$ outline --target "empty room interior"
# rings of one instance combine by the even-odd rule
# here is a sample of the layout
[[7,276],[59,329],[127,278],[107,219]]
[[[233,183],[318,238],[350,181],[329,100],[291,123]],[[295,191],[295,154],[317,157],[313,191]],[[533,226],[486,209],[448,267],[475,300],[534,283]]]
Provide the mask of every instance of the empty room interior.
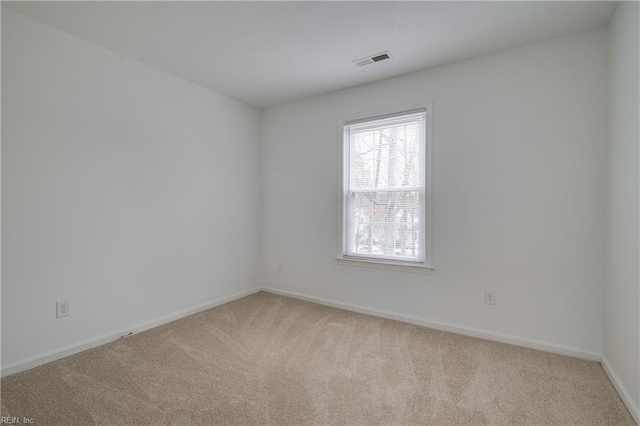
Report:
[[0,423],[48,425],[638,425],[640,412],[640,101],[640,3],[636,1],[410,2],[395,1],[115,2],[1,1],[1,336]]

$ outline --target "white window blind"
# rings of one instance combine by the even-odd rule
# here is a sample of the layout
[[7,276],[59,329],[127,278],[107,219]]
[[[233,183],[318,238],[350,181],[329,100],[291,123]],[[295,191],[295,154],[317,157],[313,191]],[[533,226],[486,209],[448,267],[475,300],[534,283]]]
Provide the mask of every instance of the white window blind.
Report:
[[421,109],[346,123],[344,127],[343,220],[343,257],[396,263],[425,264],[426,248],[425,228],[426,214],[426,109]]

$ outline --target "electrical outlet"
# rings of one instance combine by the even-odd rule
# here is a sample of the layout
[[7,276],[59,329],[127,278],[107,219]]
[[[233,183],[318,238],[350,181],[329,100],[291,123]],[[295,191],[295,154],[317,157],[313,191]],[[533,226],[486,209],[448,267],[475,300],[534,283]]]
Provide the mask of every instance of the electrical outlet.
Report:
[[284,273],[284,264],[282,263],[278,263],[277,266],[277,271],[280,273]]
[[496,303],[496,291],[491,291],[485,290],[484,295],[484,303],[487,305],[495,305]]
[[56,318],[58,318],[65,317],[70,315],[70,303],[67,299],[62,301],[57,301],[56,304]]

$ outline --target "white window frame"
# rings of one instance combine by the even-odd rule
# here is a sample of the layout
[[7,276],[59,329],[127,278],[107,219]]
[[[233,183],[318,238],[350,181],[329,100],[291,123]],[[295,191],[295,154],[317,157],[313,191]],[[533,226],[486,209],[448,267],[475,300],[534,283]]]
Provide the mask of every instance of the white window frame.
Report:
[[[409,105],[364,113],[339,121],[340,147],[340,206],[339,243],[337,259],[342,263],[359,266],[408,271],[415,271],[432,270],[432,250],[431,241],[432,237],[431,216],[431,132],[432,128],[431,111],[431,101],[422,104]],[[423,173],[424,185],[421,195],[423,208],[421,212],[422,227],[423,233],[421,242],[424,248],[423,259],[420,261],[392,259],[368,254],[361,256],[347,255],[348,235],[348,204],[347,199],[349,191],[349,170],[350,162],[349,158],[350,142],[346,127],[352,124],[418,112],[419,110],[424,111],[425,115]]]

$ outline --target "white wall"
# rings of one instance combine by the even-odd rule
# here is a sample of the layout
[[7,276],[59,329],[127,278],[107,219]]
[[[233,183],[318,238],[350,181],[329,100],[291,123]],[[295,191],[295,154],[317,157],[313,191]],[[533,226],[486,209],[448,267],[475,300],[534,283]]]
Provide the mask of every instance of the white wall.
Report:
[[[263,286],[464,327],[515,336],[597,356],[601,350],[602,284],[604,277],[604,233],[607,118],[607,30],[598,30],[470,60],[265,110],[263,119],[264,197],[263,242]],[[372,110],[427,101],[433,101],[432,168],[433,214],[433,260],[436,270],[427,275],[340,265],[334,258],[338,250],[339,156],[339,120]],[[492,307],[483,304],[483,289],[497,290],[497,305]],[[277,273],[277,262],[284,262],[284,273]]]
[[[637,349],[638,303],[623,308],[639,289],[633,286],[633,255],[637,261],[637,220],[635,247],[620,233],[632,226],[627,212],[639,199],[626,194],[638,180],[637,156],[637,120],[634,129],[627,80],[633,77],[630,30],[637,22],[618,11],[611,28],[613,59],[609,212],[609,239],[604,233],[608,95],[607,84],[607,30],[598,30],[454,64],[269,109],[263,115],[248,106],[9,11],[2,10],[2,189],[3,193],[2,366],[13,365],[32,357],[243,291],[258,284],[259,233],[262,226],[261,285],[433,321],[536,341],[586,354],[605,353],[637,402],[637,354],[629,356],[635,331]],[[339,265],[334,258],[338,250],[339,120],[383,108],[426,102],[433,101],[433,258],[436,270],[428,275]],[[72,317],[55,320],[54,300],[71,299]],[[604,339],[601,343],[605,258],[608,262]],[[497,306],[483,305],[483,289],[497,290]],[[277,273],[277,262],[284,262],[285,273]]]
[[621,2],[609,26],[610,36],[610,115],[607,213],[607,247],[603,334],[603,356],[622,383],[635,407],[629,407],[638,421],[638,408],[640,404],[640,323],[639,222],[640,218],[639,193],[640,176],[639,172],[640,138],[639,126],[640,112],[639,102],[640,90],[639,80],[640,20],[639,2]]
[[[4,9],[2,19],[2,368],[35,356],[230,295],[257,285],[259,218],[259,111],[248,106]],[[72,316],[55,320],[55,300],[70,299]]]

